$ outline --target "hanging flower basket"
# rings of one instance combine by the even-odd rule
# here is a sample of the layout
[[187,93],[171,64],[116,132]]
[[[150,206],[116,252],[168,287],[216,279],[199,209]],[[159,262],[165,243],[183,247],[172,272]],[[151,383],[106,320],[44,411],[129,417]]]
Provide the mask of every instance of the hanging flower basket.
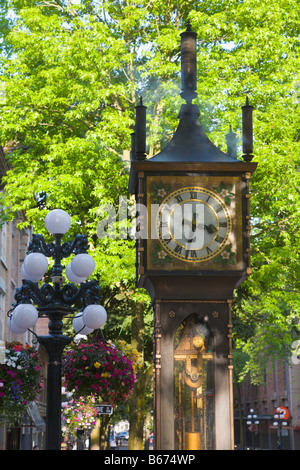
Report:
[[37,399],[43,388],[43,377],[42,370],[43,364],[36,349],[26,344],[26,345],[16,342],[5,342],[5,348],[2,352],[0,364],[0,419],[6,421],[8,428],[20,423],[26,409],[27,404]]
[[250,432],[255,432],[256,434],[258,430],[258,426],[255,424],[250,424],[248,428]]
[[87,340],[82,340],[71,348],[66,351],[63,369],[65,388],[72,393],[74,398],[94,396],[105,404],[115,405],[126,400],[132,392],[133,385],[136,379],[133,369],[133,360],[127,357],[113,345],[98,337],[94,337]]
[[132,361],[132,365],[134,374],[136,374],[139,369],[143,366],[143,359],[142,354],[138,352],[135,348],[131,346],[132,345],[127,343],[123,340],[118,339],[113,341],[109,340],[108,341],[108,342],[111,346],[116,348],[125,356]]
[[92,431],[96,423],[97,417],[97,411],[93,404],[94,400],[92,399],[87,400],[82,398],[77,400],[70,400],[66,406],[64,407],[62,415],[63,419],[62,427],[64,435],[77,436],[77,431],[80,430],[85,431],[88,435]]

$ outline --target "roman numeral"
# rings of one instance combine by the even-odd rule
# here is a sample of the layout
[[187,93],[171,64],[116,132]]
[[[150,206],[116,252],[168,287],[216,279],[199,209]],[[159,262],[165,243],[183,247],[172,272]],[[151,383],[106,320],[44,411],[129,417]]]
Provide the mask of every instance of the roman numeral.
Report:
[[188,257],[193,258],[197,258],[197,254],[196,250],[187,250],[186,253],[186,260]]
[[216,241],[217,242],[221,244],[224,240],[224,237],[223,237],[219,235],[217,235],[215,239]]
[[177,254],[181,254],[182,248],[182,246],[178,245],[177,244],[174,250]]
[[174,199],[176,199],[178,203],[182,202],[183,200],[181,196],[182,195],[178,195],[174,197],[176,198]]

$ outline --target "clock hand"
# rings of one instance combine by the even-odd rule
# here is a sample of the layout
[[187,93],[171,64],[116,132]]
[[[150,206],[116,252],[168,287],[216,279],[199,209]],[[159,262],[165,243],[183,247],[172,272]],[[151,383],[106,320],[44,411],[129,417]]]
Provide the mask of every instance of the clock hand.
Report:
[[189,226],[193,225],[192,226],[191,228],[193,232],[196,231],[197,227],[204,228],[206,227],[202,222],[196,223],[196,219],[192,220],[192,224],[191,221],[189,219],[183,218],[182,219],[182,225],[188,224],[186,225]]
[[[216,232],[217,232],[217,227],[213,224],[205,225],[207,224],[199,223],[197,225],[196,218],[197,213],[193,213],[192,224],[191,223],[191,221],[185,218],[182,219],[182,225],[188,224],[189,226],[190,224],[192,225],[191,228],[192,233],[194,233],[197,229],[198,228],[203,228],[208,232],[206,233],[212,234]],[[194,239],[189,239],[186,241],[190,242]]]
[[204,229],[210,234],[215,233],[217,230],[216,226],[212,224],[208,225],[204,225]]
[[197,225],[196,218],[196,214],[194,211],[192,218],[192,231],[195,232]]

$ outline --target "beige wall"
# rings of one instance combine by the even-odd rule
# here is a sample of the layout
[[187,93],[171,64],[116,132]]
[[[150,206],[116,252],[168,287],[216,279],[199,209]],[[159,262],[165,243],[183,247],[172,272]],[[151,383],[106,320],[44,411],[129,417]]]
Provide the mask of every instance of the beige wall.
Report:
[[17,287],[20,287],[22,283],[21,276],[21,268],[25,255],[28,242],[31,236],[31,228],[19,230],[17,226],[22,220],[21,215],[15,220],[4,225],[0,230],[0,340],[9,341],[17,340],[23,342],[29,342],[31,334],[27,333],[17,336],[7,329],[7,313],[11,308],[12,304],[15,302],[14,297]]

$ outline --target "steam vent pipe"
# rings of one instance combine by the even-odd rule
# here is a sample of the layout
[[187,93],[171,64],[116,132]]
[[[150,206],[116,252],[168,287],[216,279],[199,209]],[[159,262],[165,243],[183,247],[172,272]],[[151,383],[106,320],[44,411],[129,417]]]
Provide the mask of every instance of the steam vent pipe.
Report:
[[197,87],[197,34],[191,30],[191,26],[188,21],[187,27],[185,32],[181,33],[181,91],[180,96],[185,99],[187,103],[191,103],[193,99],[195,99],[197,95],[196,91]]

